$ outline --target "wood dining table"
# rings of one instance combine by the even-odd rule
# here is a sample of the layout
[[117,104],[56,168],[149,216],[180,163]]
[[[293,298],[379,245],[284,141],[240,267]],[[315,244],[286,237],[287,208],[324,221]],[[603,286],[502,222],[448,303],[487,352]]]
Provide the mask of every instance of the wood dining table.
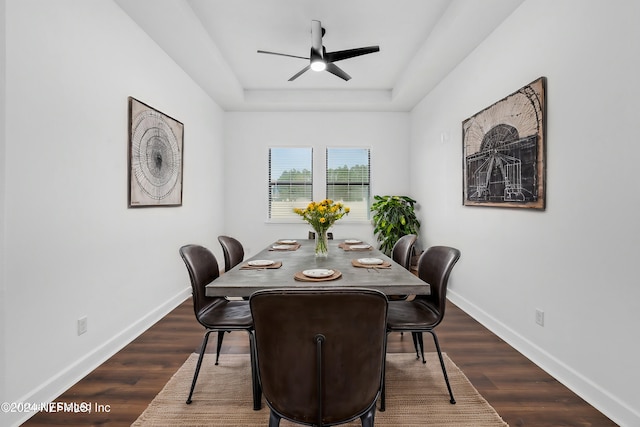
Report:
[[[329,289],[339,287],[352,287],[374,289],[389,295],[430,295],[430,286],[415,275],[372,246],[355,240],[330,240],[327,258],[315,256],[315,240],[288,240],[273,242],[254,256],[240,263],[206,286],[206,295],[213,297],[227,296],[234,297],[248,297],[253,293],[260,290],[282,288],[309,289]],[[333,270],[334,274],[328,277],[309,277],[302,273],[317,269]],[[370,264],[376,259],[383,264]]]

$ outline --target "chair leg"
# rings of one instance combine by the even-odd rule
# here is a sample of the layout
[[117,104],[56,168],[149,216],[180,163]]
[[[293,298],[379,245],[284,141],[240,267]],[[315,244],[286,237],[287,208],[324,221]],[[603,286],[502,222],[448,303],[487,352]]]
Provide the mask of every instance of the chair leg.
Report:
[[437,337],[434,331],[428,331],[433,337],[437,352],[440,362],[445,381],[450,395],[450,403],[455,404],[456,402],[453,395],[451,387],[449,381],[445,366],[441,351]]
[[279,427],[280,422],[280,418],[277,414],[276,415],[272,409],[270,412],[269,422],[268,426],[271,427]]
[[192,403],[192,397],[199,373],[201,365],[208,341],[209,335],[212,331],[207,331],[204,336],[200,351],[199,357],[197,363],[192,383],[188,397],[186,401],[187,405]]
[[218,365],[219,358],[224,335],[226,331],[218,331],[217,336],[217,345],[216,356],[215,365]]
[[251,371],[252,379],[253,405],[253,410],[261,410],[262,391],[259,379],[257,361],[257,352],[255,348],[255,337],[253,332],[249,330],[250,348]]
[[424,365],[426,362],[424,352],[424,348],[423,337],[422,332],[412,332],[412,335],[414,339],[414,344],[416,348],[417,358],[418,360],[420,357],[420,352],[422,355],[422,360]]
[[420,347],[418,341],[418,333],[416,332],[412,332],[412,337],[416,354],[416,359],[419,359],[420,357]]
[[362,427],[374,427],[375,409],[375,403],[367,412],[360,417]]
[[[381,383],[380,398],[379,396],[380,402],[380,412],[385,412],[386,408],[386,357],[385,360],[383,367],[382,378]],[[387,330],[387,338],[390,331]]]

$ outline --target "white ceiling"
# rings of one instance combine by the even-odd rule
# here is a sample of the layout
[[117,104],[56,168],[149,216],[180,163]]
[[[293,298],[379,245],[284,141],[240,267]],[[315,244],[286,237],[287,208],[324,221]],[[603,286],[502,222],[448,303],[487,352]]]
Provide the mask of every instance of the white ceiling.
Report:
[[[524,0],[115,0],[132,19],[226,111],[409,111],[504,20]],[[327,72],[307,72],[293,82],[287,80],[308,64],[306,60],[281,56],[258,54],[257,49],[308,57],[311,44],[311,20],[320,20],[326,31],[323,43],[328,52],[379,44],[380,52],[344,60],[336,63],[353,78],[345,81]]]

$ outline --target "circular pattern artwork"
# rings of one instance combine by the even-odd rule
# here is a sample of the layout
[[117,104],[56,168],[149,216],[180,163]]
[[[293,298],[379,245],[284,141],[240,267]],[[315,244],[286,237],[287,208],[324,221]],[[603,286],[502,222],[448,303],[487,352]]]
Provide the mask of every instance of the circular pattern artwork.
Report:
[[130,206],[154,206],[158,205],[173,206],[181,204],[182,182],[182,148],[183,124],[130,97]]

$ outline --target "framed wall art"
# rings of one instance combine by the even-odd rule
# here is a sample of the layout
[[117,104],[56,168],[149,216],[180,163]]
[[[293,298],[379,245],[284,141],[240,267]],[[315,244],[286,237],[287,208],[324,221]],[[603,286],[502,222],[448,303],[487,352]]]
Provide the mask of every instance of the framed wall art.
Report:
[[182,123],[158,111],[133,97],[129,97],[129,207],[172,206],[180,206],[182,202],[183,139],[184,127]]
[[544,209],[546,192],[545,173],[545,100],[546,78],[541,77],[462,122],[463,148],[463,205],[468,206],[483,206]]

